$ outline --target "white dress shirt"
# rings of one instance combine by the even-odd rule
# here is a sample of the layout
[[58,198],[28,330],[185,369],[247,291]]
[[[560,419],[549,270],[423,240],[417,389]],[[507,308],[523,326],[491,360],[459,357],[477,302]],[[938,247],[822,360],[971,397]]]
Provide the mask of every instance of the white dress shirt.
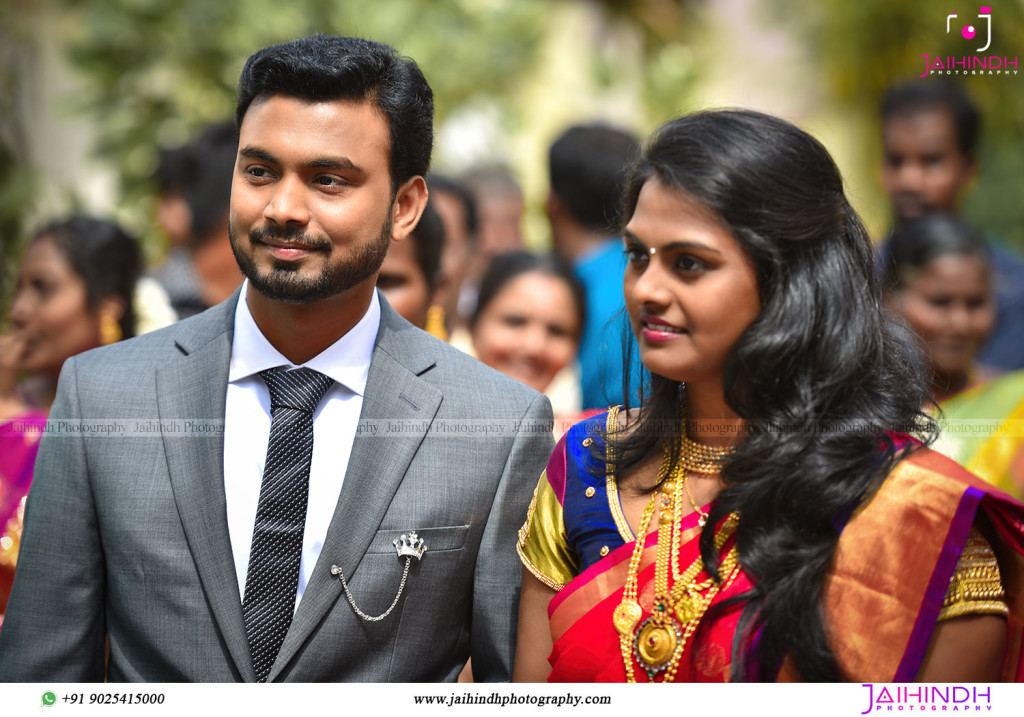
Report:
[[[247,571],[271,424],[269,389],[259,375],[260,371],[281,366],[296,367],[270,344],[255,323],[246,303],[247,281],[236,307],[226,401],[224,441],[224,473],[228,526],[240,595],[244,598]],[[367,311],[351,330],[322,352],[302,365],[326,375],[335,381],[322,400],[313,416],[314,442],[310,473],[309,492],[296,603],[297,607],[320,553],[337,504],[355,436],[373,350],[380,323],[381,310],[376,290]]]

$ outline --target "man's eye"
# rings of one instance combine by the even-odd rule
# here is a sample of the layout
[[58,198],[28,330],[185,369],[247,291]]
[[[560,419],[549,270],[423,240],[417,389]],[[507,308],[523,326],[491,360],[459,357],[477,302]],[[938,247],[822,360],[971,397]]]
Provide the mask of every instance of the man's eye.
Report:
[[318,176],[314,181],[314,183],[324,187],[340,187],[349,186],[346,182],[337,177],[329,176]]

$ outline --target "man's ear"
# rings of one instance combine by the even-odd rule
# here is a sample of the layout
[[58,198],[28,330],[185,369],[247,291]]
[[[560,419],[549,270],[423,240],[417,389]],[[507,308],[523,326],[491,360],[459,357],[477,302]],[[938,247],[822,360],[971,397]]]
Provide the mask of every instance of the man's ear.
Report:
[[961,191],[973,183],[977,178],[979,170],[979,162],[976,154],[972,153],[965,157],[965,163],[960,184]]
[[402,241],[411,233],[418,223],[427,202],[428,192],[424,178],[417,175],[406,181],[397,191],[392,209],[392,241]]

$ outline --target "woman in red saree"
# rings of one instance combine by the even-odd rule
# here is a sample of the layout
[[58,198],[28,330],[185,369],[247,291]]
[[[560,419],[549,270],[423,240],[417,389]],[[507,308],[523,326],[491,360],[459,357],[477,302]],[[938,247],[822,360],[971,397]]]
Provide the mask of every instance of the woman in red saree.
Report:
[[524,571],[515,679],[587,681],[760,680],[961,681],[1021,679],[1021,629],[1024,616],[1024,507],[926,447],[936,428],[921,408],[928,393],[924,367],[911,339],[883,314],[867,235],[844,195],[838,170],[820,143],[786,122],[750,111],[698,113],[669,123],[656,133],[633,169],[627,195],[624,240],[629,262],[624,281],[627,310],[651,384],[638,406],[581,422],[561,440],[540,482],[518,545]]

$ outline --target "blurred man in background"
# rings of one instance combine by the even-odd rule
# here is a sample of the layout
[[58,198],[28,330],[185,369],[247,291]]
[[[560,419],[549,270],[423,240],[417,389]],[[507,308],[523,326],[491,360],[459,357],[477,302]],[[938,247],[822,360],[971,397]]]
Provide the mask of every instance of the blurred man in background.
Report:
[[192,143],[163,153],[157,175],[160,188],[158,218],[172,245],[167,258],[153,273],[166,291],[180,319],[192,316],[228,298],[241,283],[243,278],[232,253],[228,233],[228,214],[232,179],[237,148],[237,130],[231,121],[208,126]]
[[556,251],[572,266],[586,293],[586,319],[579,351],[579,358],[584,409],[601,408],[622,403],[625,390],[629,391],[634,402],[640,385],[638,356],[632,356],[628,388],[624,389],[625,349],[623,337],[624,324],[618,320],[624,307],[622,281],[625,263],[621,240],[617,236],[618,210],[628,165],[639,149],[636,139],[626,131],[602,124],[588,124],[570,127],[552,145],[549,152],[550,188],[546,207]]

